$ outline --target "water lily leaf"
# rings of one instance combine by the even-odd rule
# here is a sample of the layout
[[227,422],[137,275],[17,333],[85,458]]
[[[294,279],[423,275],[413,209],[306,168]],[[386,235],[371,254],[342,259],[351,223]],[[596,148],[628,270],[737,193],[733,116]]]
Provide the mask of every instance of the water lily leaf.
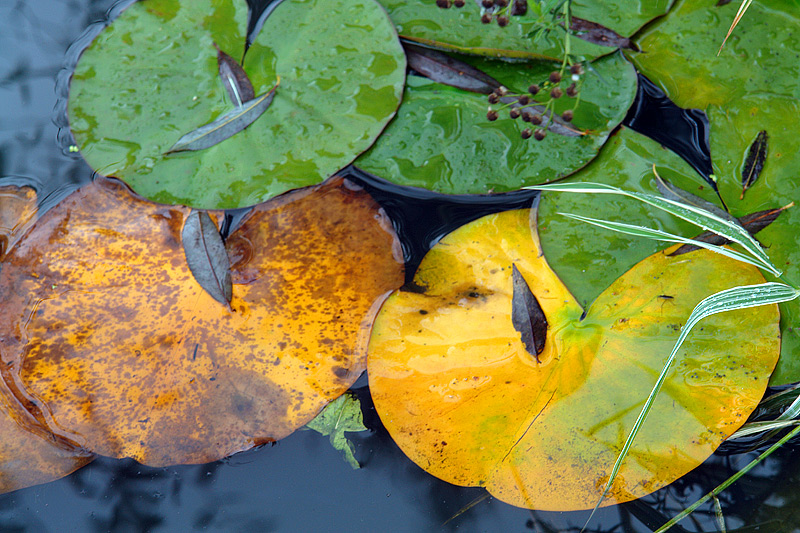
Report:
[[[543,249],[561,278],[580,302],[589,303],[597,297],[602,287],[607,286],[635,264],[640,257],[657,252],[659,244],[647,239],[636,238],[590,227],[584,223],[570,220],[557,213],[592,213],[592,217],[649,226],[655,225],[666,232],[690,237],[696,235],[697,227],[625,199],[594,195],[562,195],[552,195],[540,208],[540,224]],[[716,196],[687,162],[659,144],[626,128],[622,129],[608,141],[595,161],[567,180],[604,183],[625,189],[653,194],[656,190],[656,182],[652,169],[654,163],[660,175],[681,188],[711,201]],[[770,243],[768,254],[785,272],[795,272],[794,257],[800,258],[791,242],[796,240],[792,228],[800,227],[800,219],[796,209],[787,209],[780,217],[758,234],[758,240],[764,244]],[[794,302],[781,303],[782,355],[769,384],[774,385],[800,380],[800,358],[792,346],[799,335],[796,324],[800,323],[800,307]],[[736,200],[741,192],[739,168],[735,170],[735,182],[724,185],[728,198],[733,198],[731,212],[738,217],[745,217],[751,207],[755,213],[773,209],[783,201],[789,206],[793,199],[778,186],[765,180],[749,191],[743,203]],[[772,174],[773,162],[764,171]],[[786,175],[773,178],[786,181]],[[762,187],[766,187],[771,194],[766,195]],[[742,152],[740,162],[745,158]]]
[[513,288],[511,317],[514,328],[520,332],[522,341],[528,352],[536,358],[537,362],[541,362],[539,356],[545,348],[547,330],[547,320],[536,297],[531,291],[524,278],[515,265],[512,264],[512,284]]
[[433,81],[468,91],[487,95],[500,87],[501,83],[473,66],[439,51],[405,42],[403,46],[407,57],[408,66],[417,72]]
[[59,437],[102,455],[132,458],[149,465],[209,462],[255,445],[280,439],[309,422],[327,403],[342,394],[364,370],[367,335],[377,306],[387,292],[403,283],[403,265],[392,256],[398,246],[390,225],[372,197],[342,179],[290,193],[253,208],[226,240],[233,286],[230,308],[219,304],[196,280],[186,263],[182,234],[190,208],[156,204],[134,195],[120,181],[100,179],[73,194],[46,214],[8,254],[0,271],[0,298],[5,304],[0,319],[0,349],[6,381],[16,384],[16,401],[39,406],[38,421]]
[[[427,254],[413,280],[422,292],[397,291],[386,301],[373,326],[368,362],[371,393],[382,421],[400,448],[425,471],[456,485],[485,487],[493,496],[513,505],[541,510],[591,509],[601,494],[609,472],[685,320],[699,300],[720,290],[764,281],[758,269],[705,250],[674,258],[661,251],[643,260],[608,287],[585,313],[545,262],[528,209],[486,216],[449,234]],[[761,398],[780,351],[778,306],[773,305],[709,316],[688,339],[604,504],[633,500],[665,486],[702,463],[718,445],[743,423]],[[549,324],[548,338],[538,364],[525,348],[512,322],[514,264],[538,300]]]
[[[739,221],[744,228],[752,235],[754,235],[775,221],[780,214],[790,207],[793,207],[793,203],[780,208],[757,212],[740,218]],[[710,232],[706,231],[696,236],[692,239],[717,245],[729,244],[732,242],[725,238]],[[691,252],[700,249],[696,245],[684,244],[671,253],[673,256]]]
[[218,68],[220,77],[233,105],[239,106],[255,97],[254,89],[250,80],[246,73],[240,64],[229,55],[217,47],[218,53],[217,52]]
[[181,236],[187,265],[195,279],[206,292],[219,302],[230,306],[232,295],[232,284],[230,270],[230,263],[223,240],[215,224],[206,211],[192,211],[186,218]]
[[231,108],[225,87],[220,81],[216,46],[227,51],[242,49],[247,31],[248,4],[240,0],[199,0],[188,2],[149,0],[132,4],[104,29],[83,53],[71,79],[68,106],[70,128],[83,157],[100,174],[121,178],[138,193],[161,203],[182,204],[208,209],[242,207],[258,203],[291,189],[318,183],[340,170],[371,145],[397,111],[405,80],[406,58],[396,32],[384,9],[374,0],[302,0],[269,4],[274,8],[248,52],[244,69],[257,95],[265,95],[280,77],[280,86],[268,111],[242,132],[245,122],[231,131],[237,134],[202,150],[166,154],[179,138],[203,125],[218,122]]
[[[461,9],[441,9],[431,0],[379,0],[387,9],[401,36],[409,40],[443,49],[487,56],[517,59],[547,59],[562,61],[564,54],[564,31],[553,31],[535,40],[530,36],[543,27],[537,23],[538,18],[529,11],[527,15],[510,17],[510,23],[504,28],[495,23],[485,24],[481,22],[482,9],[480,2],[470,1]],[[664,14],[669,10],[673,2],[668,0],[654,2],[645,0],[604,0],[595,2],[573,2],[572,7],[573,16],[609,29],[622,37],[630,37],[651,20]],[[608,41],[597,45],[573,34],[570,38],[570,53],[590,60],[609,53]]]
[[[521,132],[533,125],[520,119],[512,120],[505,109],[494,123],[487,120],[487,100],[484,95],[463,91],[416,76],[410,76],[398,115],[374,145],[354,162],[358,167],[399,184],[416,186],[450,194],[475,194],[506,191],[561,178],[582,167],[594,157],[611,132],[624,118],[636,92],[636,73],[619,54],[599,59],[584,75],[584,82],[572,123],[554,123],[551,132],[567,135],[549,135],[541,142],[522,138]],[[475,67],[498,81],[515,93],[526,93],[530,84],[545,81],[554,67],[540,62],[511,64],[499,61],[464,58]],[[555,102],[554,110],[557,115],[574,107],[575,99],[563,97]]]
[[355,449],[352,443],[346,436],[344,432],[359,432],[369,430],[363,424],[363,418],[360,402],[351,394],[345,393],[325,407],[319,415],[306,425],[307,427],[320,433],[324,436],[329,436],[331,444],[334,448],[342,452],[346,460],[353,468],[357,469],[361,466],[354,456]]
[[269,107],[272,102],[279,82],[269,91],[227,112],[212,122],[202,126],[183,136],[168,150],[167,154],[185,151],[202,150],[220,143],[242,131],[258,119]]
[[22,236],[35,221],[38,209],[36,191],[30,187],[20,187],[12,185],[0,186],[0,261],[5,254]]
[[[795,117],[800,116],[800,81],[797,76],[786,76],[786,65],[794,65],[800,50],[800,42],[787,29],[800,26],[800,6],[789,0],[766,1],[754,0],[743,19],[718,57],[719,46],[737,12],[739,1],[717,8],[714,3],[684,2],[644,31],[637,43],[649,53],[630,56],[641,71],[664,88],[668,96],[681,106],[703,109],[708,115],[712,133],[710,140],[714,171],[721,193],[733,214],[739,216],[788,204],[800,197],[800,153],[797,149]],[[792,208],[759,234],[759,239],[789,279],[800,279],[800,249],[796,244],[800,218],[800,212]],[[782,337],[782,357],[770,384],[777,385],[800,381],[800,301],[781,303]],[[742,197],[742,173],[751,146],[760,131],[769,131],[769,161],[763,168],[757,183]]]
[[760,176],[766,161],[768,146],[768,135],[766,130],[761,130],[758,134],[749,149],[742,173],[742,193],[739,200],[743,199],[745,191],[753,185]]

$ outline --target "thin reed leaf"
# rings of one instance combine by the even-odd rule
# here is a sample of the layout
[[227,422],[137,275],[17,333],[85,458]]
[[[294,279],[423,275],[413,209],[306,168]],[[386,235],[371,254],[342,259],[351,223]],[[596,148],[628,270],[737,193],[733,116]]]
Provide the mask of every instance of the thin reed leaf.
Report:
[[764,269],[778,277],[782,274],[771,262],[757,241],[743,228],[739,225],[723,219],[701,208],[654,195],[624,190],[610,185],[594,183],[558,183],[526,187],[527,189],[558,192],[577,192],[597,194],[616,194],[633,198],[657,208],[739,244],[756,259],[760,268]]
[[787,427],[800,424],[800,420],[771,420],[769,421],[763,421],[753,422],[746,424],[729,437],[729,439],[736,439],[754,435],[770,431],[778,430]]
[[698,303],[687,320],[655,384],[629,434],[613,467],[600,499],[596,504],[590,516],[589,520],[607,495],[614,482],[635,438],[638,433],[665,381],[670,368],[675,359],[680,348],[694,326],[703,319],[717,313],[763,305],[774,304],[793,300],[800,296],[800,290],[781,283],[768,282],[763,284],[736,287],[713,294]]
[[568,213],[557,213],[563,216],[617,232],[659,241],[677,243],[688,244],[704,248],[717,253],[759,268],[763,268],[762,264],[753,260],[748,256],[732,249],[697,240],[687,238],[659,230],[641,226],[596,219]]
[[796,436],[800,431],[800,425],[786,435],[742,469],[729,478],[702,498],[674,517],[654,533],[664,533],[703,504],[726,489],[744,475],[788,441]]
[[740,21],[751,4],[753,0],[743,0],[731,25],[716,55],[719,56],[726,42]]

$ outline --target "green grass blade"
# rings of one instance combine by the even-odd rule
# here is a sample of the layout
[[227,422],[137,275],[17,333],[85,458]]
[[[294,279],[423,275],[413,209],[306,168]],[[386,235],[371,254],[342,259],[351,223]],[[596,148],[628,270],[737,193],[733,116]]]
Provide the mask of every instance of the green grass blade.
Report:
[[698,303],[687,320],[656,382],[628,436],[616,461],[612,468],[609,479],[604,488],[603,493],[592,513],[598,508],[607,495],[614,482],[622,464],[641,426],[649,413],[656,398],[662,387],[671,366],[681,346],[694,326],[703,319],[714,314],[738,309],[779,303],[796,299],[800,294],[800,290],[781,283],[769,282],[764,284],[736,287],[713,294]]
[[568,213],[557,213],[561,215],[606,229],[635,236],[648,238],[653,240],[676,243],[689,244],[701,247],[731,258],[754,266],[758,268],[764,268],[764,265],[752,259],[748,256],[732,249],[704,242],[683,237],[659,230],[641,226],[602,220]]
[[740,21],[751,4],[753,0],[743,0],[726,35],[722,42],[717,54],[719,56],[728,39]]
[[527,187],[527,189],[558,192],[578,192],[596,194],[614,194],[631,197],[678,217],[706,230],[717,234],[739,244],[757,260],[761,267],[778,277],[782,274],[771,262],[757,241],[742,227],[698,207],[653,195],[625,190],[605,184],[591,183],[556,183]]
[[800,420],[771,420],[767,421],[763,421],[753,422],[746,424],[729,437],[729,439],[735,439],[762,433],[782,429],[791,426],[800,424]]
[[664,533],[703,504],[713,497],[719,494],[748,472],[754,467],[795,436],[800,432],[800,425],[786,435],[742,469],[728,479],[682,512],[674,517],[654,533]]

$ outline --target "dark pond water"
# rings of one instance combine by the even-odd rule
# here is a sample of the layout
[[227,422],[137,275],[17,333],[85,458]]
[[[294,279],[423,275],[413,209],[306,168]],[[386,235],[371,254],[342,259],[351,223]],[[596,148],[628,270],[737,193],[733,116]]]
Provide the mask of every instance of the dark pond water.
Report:
[[[515,508],[485,496],[484,490],[459,488],[437,480],[409,461],[390,439],[372,408],[364,375],[353,388],[362,401],[368,433],[354,435],[357,457],[364,467],[354,471],[329,444],[327,438],[310,431],[300,431],[274,445],[252,450],[209,465],[148,468],[131,461],[101,458],[65,479],[0,496],[0,531],[308,531],[579,531],[589,513],[534,512]],[[69,68],[77,59],[78,51],[88,43],[87,28],[105,18],[113,0],[0,0],[0,183],[32,184],[38,188],[45,208],[92,179],[92,170],[69,149],[70,141],[63,106]],[[719,497],[729,531],[800,532],[800,463],[797,446],[787,446]],[[530,193],[516,193],[493,199],[442,198],[424,191],[395,188],[353,171],[398,221],[410,263],[416,263],[431,243],[453,228],[490,211],[527,205]],[[672,485],[639,501],[599,511],[587,531],[651,531],[756,456],[728,445],[698,469]],[[706,133],[701,122],[688,115],[672,116],[663,100],[658,106],[642,109],[628,119],[640,131],[649,124],[671,122],[672,141],[662,137],[658,141],[691,147],[702,146]],[[705,506],[673,531],[716,531],[718,527],[712,506]],[[701,173],[711,166],[697,152],[692,163]]]

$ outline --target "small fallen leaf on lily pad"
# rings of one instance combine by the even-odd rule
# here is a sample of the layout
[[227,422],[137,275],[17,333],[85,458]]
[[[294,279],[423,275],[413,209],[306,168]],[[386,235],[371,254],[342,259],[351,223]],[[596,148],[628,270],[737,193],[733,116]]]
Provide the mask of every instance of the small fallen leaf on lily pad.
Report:
[[365,368],[367,335],[379,302],[403,281],[403,265],[392,256],[398,242],[378,205],[365,191],[338,177],[316,187],[295,191],[253,208],[225,241],[233,286],[230,308],[219,303],[200,286],[187,265],[182,235],[191,208],[155,204],[133,194],[120,181],[101,178],[74,193],[46,214],[5,257],[0,275],[0,354],[5,382],[15,383],[15,400],[38,407],[37,421],[64,440],[105,456],[130,457],[149,465],[209,462],[261,443],[279,440],[310,421],[327,403],[345,392]]
[[[757,269],[704,250],[673,258],[660,251],[637,264],[602,293],[585,313],[550,268],[541,253],[533,210],[516,210],[485,217],[460,228],[441,240],[423,260],[414,279],[422,292],[396,291],[385,303],[373,327],[368,360],[371,393],[382,421],[402,450],[423,469],[444,480],[460,486],[483,486],[498,499],[520,507],[560,511],[592,508],[598,500],[620,450],[688,315],[701,298],[734,286],[764,282]],[[780,349],[777,305],[715,315],[703,321],[689,337],[604,504],[620,503],[644,496],[674,481],[703,462],[721,442],[742,425],[763,394]],[[512,323],[513,269],[515,265],[540,303],[548,324],[547,339],[537,364]]]
[[222,304],[229,305],[232,297],[232,284],[230,270],[230,262],[225,245],[217,227],[206,211],[192,211],[186,218],[181,236],[187,264],[195,279],[206,292]]
[[352,443],[346,436],[344,432],[359,432],[369,430],[363,424],[363,417],[360,403],[351,393],[345,393],[325,407],[319,415],[306,425],[307,427],[320,433],[324,436],[329,436],[331,444],[334,448],[342,452],[347,462],[355,469],[361,468],[354,455],[355,449]]

